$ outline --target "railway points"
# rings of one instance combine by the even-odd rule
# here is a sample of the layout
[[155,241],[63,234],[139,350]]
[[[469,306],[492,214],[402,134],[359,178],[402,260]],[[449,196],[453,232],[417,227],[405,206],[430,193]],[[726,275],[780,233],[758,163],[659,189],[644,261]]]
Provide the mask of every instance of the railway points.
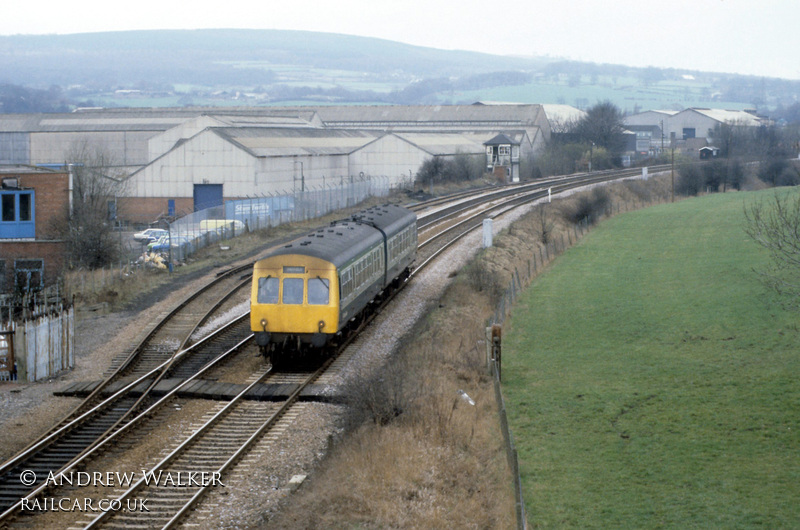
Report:
[[[140,391],[143,395],[149,387],[150,399],[158,399],[162,394],[169,395],[174,399],[202,399],[208,401],[230,402],[234,393],[242,401],[264,401],[271,403],[283,400],[285,396],[291,396],[298,401],[313,401],[336,402],[338,398],[335,392],[331,393],[329,384],[310,383],[303,389],[296,383],[272,383],[258,382],[242,395],[243,383],[221,383],[211,379],[194,382],[179,390],[182,378],[166,377],[158,381],[140,382],[136,389],[127,392],[132,397],[138,397]],[[447,218],[464,216],[463,210],[475,210],[475,204],[467,204],[462,206],[460,210],[426,206],[431,211],[426,213],[424,205],[419,205],[421,218],[431,218],[438,217],[440,223],[456,225]],[[122,385],[118,382],[104,384],[97,382],[84,382],[62,391],[73,395],[90,393],[96,397],[110,394],[110,385]],[[542,199],[544,191],[540,188],[527,193],[516,190],[508,193],[516,194],[520,202]],[[575,186],[620,177],[607,175],[603,176],[595,174],[573,182]],[[509,207],[507,198],[493,196],[494,201],[505,204],[505,208]],[[501,215],[502,207],[498,206],[494,211],[486,211],[484,215]],[[460,197],[461,202],[470,200]],[[120,367],[127,363],[119,362]],[[425,241],[433,241],[433,237]],[[426,246],[434,246],[431,242]]]

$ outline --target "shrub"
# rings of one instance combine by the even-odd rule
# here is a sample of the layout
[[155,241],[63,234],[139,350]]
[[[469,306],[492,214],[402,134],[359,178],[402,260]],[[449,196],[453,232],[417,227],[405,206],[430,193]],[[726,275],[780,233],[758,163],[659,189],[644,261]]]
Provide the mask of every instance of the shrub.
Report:
[[693,164],[686,164],[680,167],[678,178],[676,184],[676,193],[688,196],[696,196],[703,190],[705,182],[705,178],[700,168]]
[[772,185],[782,185],[778,183],[782,176],[790,167],[788,162],[783,159],[774,159],[770,160],[762,161],[759,168],[758,175],[761,180]]
[[587,224],[594,224],[606,213],[611,201],[608,191],[604,188],[596,188],[589,194],[580,194],[573,206],[565,207],[562,211],[562,215],[565,221],[574,224],[586,223]]
[[391,359],[375,371],[365,369],[354,376],[344,385],[343,392],[344,400],[348,407],[348,413],[342,417],[343,427],[348,430],[355,428],[365,423],[370,423],[381,426],[387,425],[409,409],[416,396],[418,385],[405,376],[409,373],[408,367],[398,359]]
[[704,187],[708,189],[712,192],[718,191],[723,182],[727,182],[727,169],[724,162],[716,160],[703,165],[702,170],[704,178]]
[[492,270],[488,264],[483,260],[475,260],[465,268],[465,272],[468,283],[476,292],[486,292],[494,303],[504,294],[505,286],[499,274]]
[[742,163],[738,160],[733,160],[729,165],[727,179],[729,185],[736,190],[741,190],[745,180],[745,172]]

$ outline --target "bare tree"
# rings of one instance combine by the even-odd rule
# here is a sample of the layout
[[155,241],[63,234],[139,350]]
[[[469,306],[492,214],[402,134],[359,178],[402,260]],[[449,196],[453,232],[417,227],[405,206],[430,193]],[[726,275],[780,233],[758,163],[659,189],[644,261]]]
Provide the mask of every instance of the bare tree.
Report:
[[114,261],[119,253],[119,240],[114,234],[114,219],[116,215],[116,198],[122,190],[122,180],[110,174],[115,166],[112,155],[104,148],[85,141],[73,145],[67,156],[72,178],[72,208],[69,222],[62,232],[67,245],[70,262],[74,265],[95,268],[101,267]]
[[571,117],[552,116],[548,118],[550,126],[551,134],[565,134],[572,133],[577,129],[578,119]]
[[746,221],[745,231],[753,240],[768,251],[771,259],[768,267],[758,272],[764,282],[778,292],[791,296],[789,305],[796,307],[800,306],[800,195],[796,194],[789,195],[776,193],[772,199],[766,203],[759,201],[744,209]]
[[537,207],[537,211],[533,217],[533,228],[539,240],[542,244],[547,245],[551,240],[554,232],[555,224],[549,215],[547,205],[543,204]]

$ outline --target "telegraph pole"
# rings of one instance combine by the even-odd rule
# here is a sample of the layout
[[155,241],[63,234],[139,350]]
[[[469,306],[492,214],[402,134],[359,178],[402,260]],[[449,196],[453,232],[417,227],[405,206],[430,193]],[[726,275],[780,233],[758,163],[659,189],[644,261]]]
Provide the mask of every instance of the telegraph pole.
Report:
[[675,150],[673,145],[671,157],[671,202],[675,203],[674,202],[675,196],[675,191],[674,162]]

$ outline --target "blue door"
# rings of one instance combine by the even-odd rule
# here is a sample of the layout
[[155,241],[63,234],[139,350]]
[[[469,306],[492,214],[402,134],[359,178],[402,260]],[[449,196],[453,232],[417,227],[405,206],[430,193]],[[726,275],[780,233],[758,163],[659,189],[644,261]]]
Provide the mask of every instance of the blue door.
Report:
[[223,203],[223,195],[222,184],[195,184],[194,187],[193,197],[194,201],[194,211],[197,211],[217,206],[221,206]]

